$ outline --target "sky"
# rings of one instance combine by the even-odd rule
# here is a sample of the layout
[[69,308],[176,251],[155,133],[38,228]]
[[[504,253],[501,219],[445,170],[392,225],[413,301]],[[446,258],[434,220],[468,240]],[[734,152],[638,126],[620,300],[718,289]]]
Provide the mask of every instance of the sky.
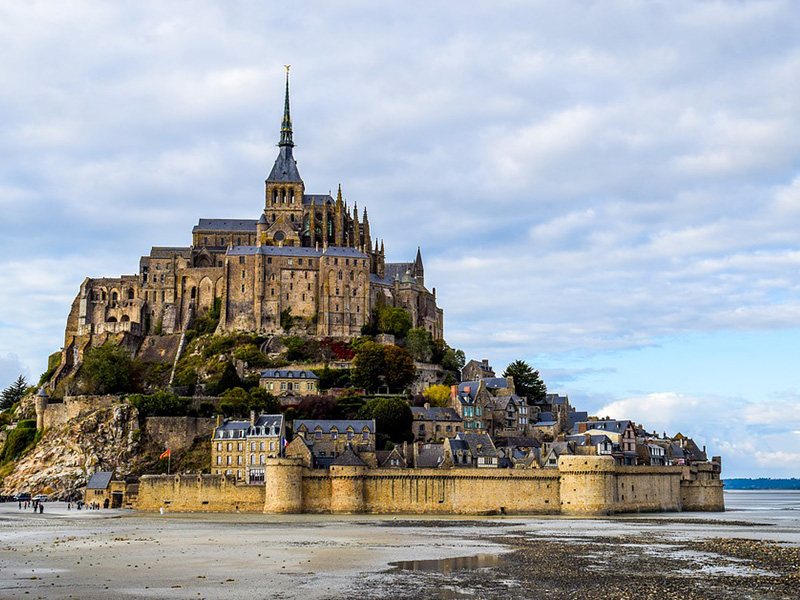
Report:
[[514,359],[524,359],[540,371],[550,391],[568,395],[572,404],[597,415],[633,419],[652,431],[689,434],[723,460],[724,476],[800,477],[800,145],[800,4],[788,1],[522,1],[377,3],[369,1],[278,3],[247,1],[0,1],[0,386],[5,388],[21,373],[36,382],[49,354],[60,349],[68,310],[84,278],[137,273],[139,259],[153,245],[189,245],[191,228],[200,217],[257,218],[264,206],[264,181],[275,158],[283,105],[285,64],[290,64],[295,156],[309,194],[341,189],[351,206],[368,207],[372,233],[385,240],[388,261],[412,260],[421,245],[427,286],[434,287],[445,314],[445,338],[472,358],[489,360],[499,374]]

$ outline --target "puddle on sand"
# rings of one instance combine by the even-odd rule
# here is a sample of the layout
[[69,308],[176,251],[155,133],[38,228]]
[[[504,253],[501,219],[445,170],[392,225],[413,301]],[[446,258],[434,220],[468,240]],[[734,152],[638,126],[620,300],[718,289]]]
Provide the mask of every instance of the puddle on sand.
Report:
[[459,570],[471,570],[498,566],[500,558],[499,555],[491,554],[479,554],[477,555],[442,559],[422,560],[401,561],[389,563],[394,569],[403,570],[433,572],[447,573]]

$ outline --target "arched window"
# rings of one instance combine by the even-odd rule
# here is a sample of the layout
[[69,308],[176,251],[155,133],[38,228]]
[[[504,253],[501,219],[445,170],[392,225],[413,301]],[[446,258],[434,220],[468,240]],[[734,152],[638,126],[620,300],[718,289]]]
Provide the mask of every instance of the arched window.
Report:
[[129,322],[130,320],[129,316],[127,315],[123,315],[120,320],[122,322]]
[[116,291],[113,291],[112,294],[111,298],[112,302],[116,302],[118,298],[118,295]]
[[129,300],[133,300],[134,298],[134,290],[131,288],[129,288],[128,291],[128,298]]
[[106,321],[110,323],[116,323],[117,321],[117,319],[115,317],[111,316],[112,317],[108,317]]
[[190,297],[191,299],[195,299],[196,297],[196,287],[192,287],[190,293]]

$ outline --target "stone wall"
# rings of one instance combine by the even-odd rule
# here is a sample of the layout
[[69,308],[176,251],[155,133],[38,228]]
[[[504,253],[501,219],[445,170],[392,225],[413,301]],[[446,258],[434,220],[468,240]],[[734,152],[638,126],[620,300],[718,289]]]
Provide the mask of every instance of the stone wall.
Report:
[[221,475],[157,475],[140,477],[136,509],[154,511],[163,508],[173,511],[191,512],[262,512],[264,507],[265,489],[264,485],[237,485],[234,479]]
[[146,421],[145,430],[150,440],[160,447],[176,450],[190,448],[196,438],[211,439],[215,422],[213,418],[193,417],[148,417]]
[[41,417],[44,428],[53,428],[65,425],[66,423],[87,413],[102,408],[106,408],[120,403],[119,396],[66,396],[62,402],[48,402],[42,411]]
[[372,469],[365,467],[331,467],[329,471],[306,468],[297,459],[269,459],[265,471],[265,485],[236,485],[233,480],[224,476],[149,476],[141,480],[138,508],[151,511],[163,506],[182,511],[242,511],[276,513],[466,514],[572,514],[589,515],[627,512],[698,510],[724,510],[721,480],[682,480],[682,467],[617,467],[609,456],[571,456],[561,458],[559,469],[526,470],[522,469]]

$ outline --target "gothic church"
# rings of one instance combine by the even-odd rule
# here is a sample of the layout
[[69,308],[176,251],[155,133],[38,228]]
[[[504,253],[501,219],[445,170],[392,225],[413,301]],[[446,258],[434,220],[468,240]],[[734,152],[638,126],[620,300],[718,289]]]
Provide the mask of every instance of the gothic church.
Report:
[[413,326],[426,328],[435,339],[443,338],[443,312],[436,304],[435,287],[432,293],[424,285],[424,269],[419,249],[414,262],[386,263],[383,243],[372,239],[366,208],[361,217],[355,205],[351,212],[339,189],[336,195],[307,193],[295,162],[287,68],[285,100],[278,155],[266,180],[265,206],[258,219],[200,219],[192,231],[191,247],[153,247],[148,255],[140,259],[139,275],[127,275],[117,278],[88,278],[83,282],[68,319],[61,371],[78,362],[86,346],[101,344],[110,339],[135,347],[149,333],[180,333],[219,302],[220,319],[217,332],[246,331],[282,334],[281,313],[296,317],[310,335],[348,339],[359,335],[377,302],[405,308],[411,316]]

